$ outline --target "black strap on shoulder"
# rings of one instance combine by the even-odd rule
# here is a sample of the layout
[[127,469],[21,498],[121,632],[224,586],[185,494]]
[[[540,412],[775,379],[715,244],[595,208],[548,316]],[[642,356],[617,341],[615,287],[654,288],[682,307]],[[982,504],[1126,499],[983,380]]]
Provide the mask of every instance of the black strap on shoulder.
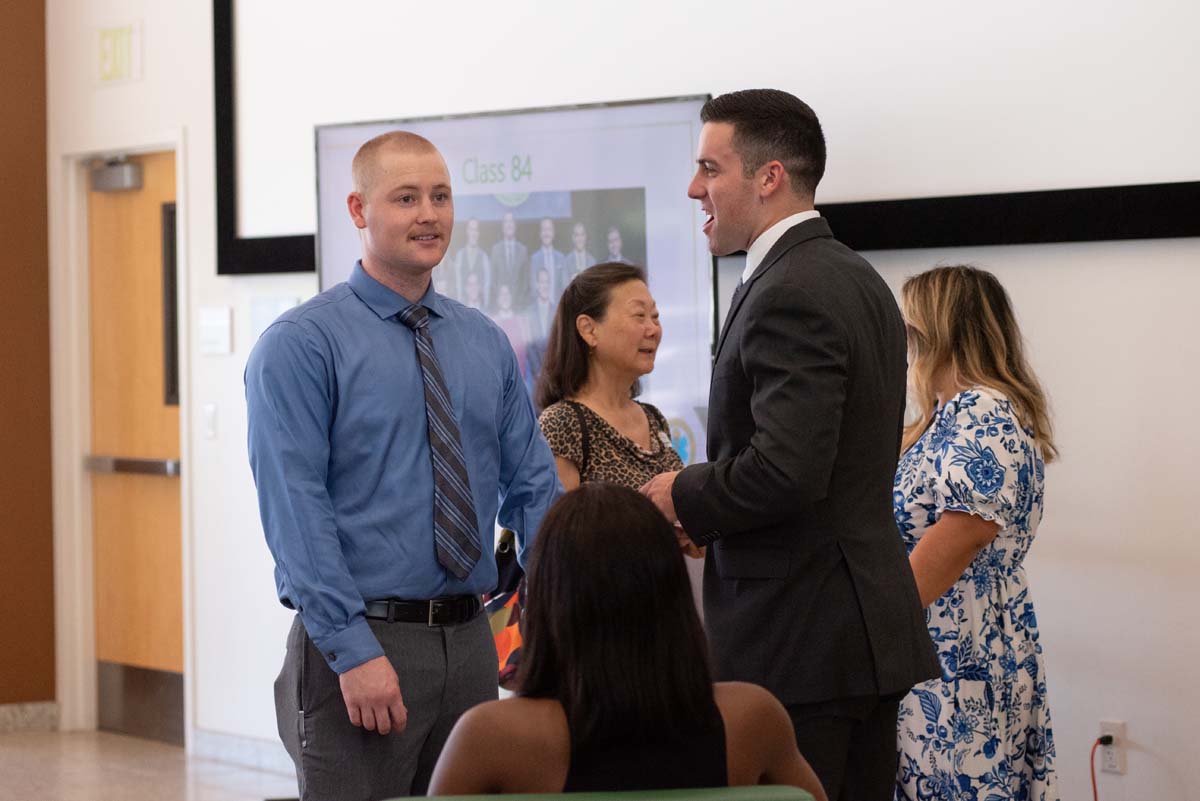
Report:
[[582,453],[581,462],[579,468],[580,481],[582,482],[586,473],[589,460],[590,443],[589,438],[589,429],[582,405],[574,401],[569,401],[570,406],[572,407],[576,415],[581,431],[581,445]]
[[668,435],[668,439],[670,439],[670,427],[662,413],[658,408],[651,404],[638,401],[637,402],[644,410],[650,423],[651,447],[653,449],[657,440],[660,447],[662,446],[660,435],[664,432]]
[[655,405],[639,402],[637,403],[650,412],[649,416],[653,418],[659,432],[666,432],[670,435],[670,428],[663,414]]

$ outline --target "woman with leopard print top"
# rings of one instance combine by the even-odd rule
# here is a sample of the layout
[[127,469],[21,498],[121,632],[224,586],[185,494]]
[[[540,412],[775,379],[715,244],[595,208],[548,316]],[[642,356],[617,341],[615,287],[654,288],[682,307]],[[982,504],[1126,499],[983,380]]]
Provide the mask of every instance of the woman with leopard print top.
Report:
[[540,424],[556,460],[557,469],[565,489],[570,490],[587,481],[606,481],[637,489],[657,474],[682,468],[682,462],[672,446],[668,425],[656,407],[636,401],[641,376],[651,373],[662,334],[658,312],[641,267],[620,263],[604,263],[585,269],[566,287],[558,306],[548,340],[545,360],[537,385],[536,400],[541,412]]

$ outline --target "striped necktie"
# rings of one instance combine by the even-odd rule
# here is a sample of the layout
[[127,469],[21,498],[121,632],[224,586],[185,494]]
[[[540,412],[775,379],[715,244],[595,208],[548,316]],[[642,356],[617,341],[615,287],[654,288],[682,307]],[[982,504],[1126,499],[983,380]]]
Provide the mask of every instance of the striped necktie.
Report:
[[417,355],[422,371],[434,489],[434,527],[435,549],[438,562],[458,578],[466,579],[480,557],[478,524],[458,428],[449,394],[440,369],[428,327],[428,311],[419,304],[413,304],[396,316],[401,322],[413,330]]

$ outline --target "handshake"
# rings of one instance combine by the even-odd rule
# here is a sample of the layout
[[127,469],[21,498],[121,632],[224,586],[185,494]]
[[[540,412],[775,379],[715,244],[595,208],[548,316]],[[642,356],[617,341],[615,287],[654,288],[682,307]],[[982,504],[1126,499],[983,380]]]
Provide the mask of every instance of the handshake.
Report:
[[679,471],[673,471],[657,475],[641,487],[639,491],[653,502],[669,521],[673,523],[676,536],[679,546],[685,556],[695,559],[702,559],[705,555],[705,547],[696,545],[688,535],[680,523],[676,514],[671,494],[672,488]]

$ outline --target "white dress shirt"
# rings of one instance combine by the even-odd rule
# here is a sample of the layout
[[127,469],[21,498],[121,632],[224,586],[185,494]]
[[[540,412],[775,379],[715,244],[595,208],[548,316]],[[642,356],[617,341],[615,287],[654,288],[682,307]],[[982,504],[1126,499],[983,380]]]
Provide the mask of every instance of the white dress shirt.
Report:
[[779,221],[764,231],[748,248],[745,267],[741,279],[742,283],[747,282],[770,250],[789,229],[802,222],[820,217],[820,213],[814,209],[791,215]]

